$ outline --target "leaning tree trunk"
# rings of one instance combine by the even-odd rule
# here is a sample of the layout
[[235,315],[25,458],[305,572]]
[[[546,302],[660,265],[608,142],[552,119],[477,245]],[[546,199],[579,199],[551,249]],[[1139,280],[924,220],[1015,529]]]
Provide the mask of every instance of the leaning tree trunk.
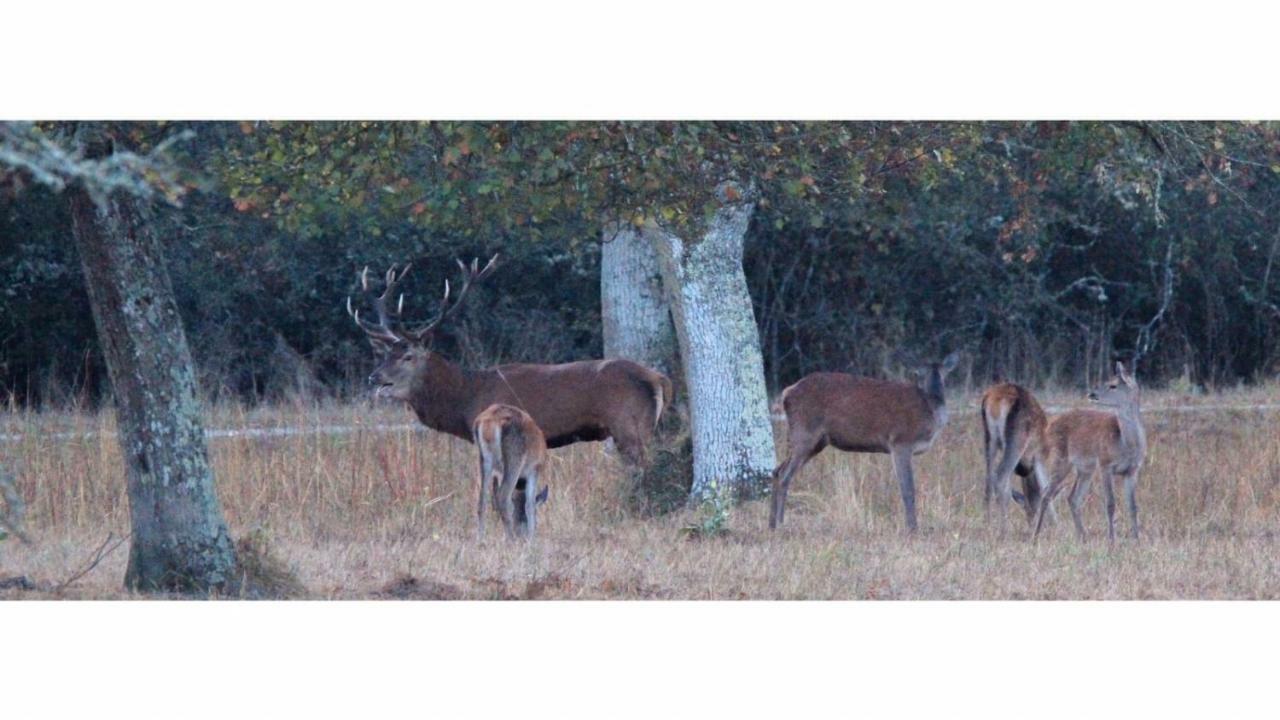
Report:
[[601,290],[605,356],[627,358],[663,373],[672,379],[676,397],[659,424],[643,468],[632,468],[641,511],[661,512],[679,507],[687,500],[692,480],[693,454],[685,420],[687,416],[682,385],[676,335],[663,285],[654,238],[659,231],[650,224],[640,228],[630,224],[613,224],[603,229],[601,266]]
[[92,311],[113,388],[121,448],[126,462],[132,537],[124,585],[130,589],[205,594],[218,590],[231,591],[236,582],[236,555],[217,499],[196,397],[191,358],[157,237],[144,216],[140,201],[117,192],[99,206],[82,190],[71,191],[73,231],[85,274]]
[[[734,495],[753,497],[764,490],[776,459],[757,327],[742,265],[743,242],[754,203],[739,200],[724,202],[708,222],[702,237],[693,243],[665,232],[655,237],[664,283],[671,306],[690,402],[694,461],[691,499],[695,502],[719,501]],[[723,199],[729,186],[720,189]],[[742,197],[735,187],[732,196]]]

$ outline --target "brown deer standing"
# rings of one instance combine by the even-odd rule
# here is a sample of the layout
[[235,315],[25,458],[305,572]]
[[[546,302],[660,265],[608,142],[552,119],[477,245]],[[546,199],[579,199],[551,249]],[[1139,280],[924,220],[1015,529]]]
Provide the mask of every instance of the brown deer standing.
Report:
[[[473,423],[482,410],[494,404],[507,404],[526,411],[545,435],[547,447],[554,448],[582,441],[601,441],[612,437],[622,457],[634,465],[642,464],[657,422],[672,400],[672,382],[665,376],[630,360],[616,359],[571,362],[563,364],[510,364],[476,370],[462,368],[432,350],[434,335],[442,323],[459,309],[473,285],[493,271],[496,255],[481,269],[475,260],[468,266],[459,261],[464,283],[452,304],[447,280],[439,314],[423,326],[412,330],[400,326],[404,297],[400,295],[393,310],[387,306],[410,266],[398,270],[394,266],[386,273],[384,290],[373,302],[377,323],[362,319],[348,297],[347,310],[385,358],[368,379],[376,388],[374,396],[402,401],[409,405],[423,425],[471,442]],[[361,275],[362,289],[368,290],[368,268]]]
[[917,525],[912,456],[928,450],[947,422],[944,379],[958,363],[958,353],[953,353],[940,363],[932,363],[920,368],[916,384],[857,377],[841,373],[813,373],[783,391],[780,402],[788,423],[788,457],[774,470],[772,482],[773,504],[769,523],[771,530],[782,524],[786,497],[792,478],[805,463],[829,444],[842,451],[890,453],[899,481],[908,531],[915,532]]
[[1076,409],[1058,415],[1049,423],[1046,433],[1051,483],[1040,501],[1034,535],[1039,536],[1046,508],[1065,486],[1068,475],[1074,470],[1075,478],[1069,502],[1078,538],[1085,539],[1081,510],[1092,477],[1099,472],[1105,493],[1109,541],[1115,542],[1115,495],[1113,483],[1118,478],[1122,479],[1130,516],[1131,536],[1136,539],[1139,535],[1136,495],[1137,482],[1146,452],[1146,438],[1140,415],[1140,390],[1134,378],[1117,361],[1115,378],[1088,395],[1090,401],[1109,410]]
[[[1034,522],[1040,499],[1048,485],[1048,475],[1044,464],[1045,434],[1048,423],[1047,415],[1032,393],[1024,387],[1011,383],[999,383],[988,388],[982,396],[980,416],[982,421],[986,464],[986,478],[984,494],[984,509],[989,519],[992,496],[996,499],[1001,535],[1007,530],[1008,508],[1011,500],[1018,502],[1026,511],[1028,523]],[[1012,492],[1011,479],[1015,471],[1022,479],[1023,493]]]
[[[483,537],[486,494],[490,494],[509,538],[522,534],[532,537],[536,534],[536,506],[546,495],[538,493],[537,481],[548,452],[544,435],[527,413],[511,405],[495,404],[488,407],[477,416],[473,425],[473,439],[479,450],[480,470],[477,485],[477,538]],[[519,498],[523,505],[521,517],[517,517],[513,500],[517,485],[521,480],[524,484]]]

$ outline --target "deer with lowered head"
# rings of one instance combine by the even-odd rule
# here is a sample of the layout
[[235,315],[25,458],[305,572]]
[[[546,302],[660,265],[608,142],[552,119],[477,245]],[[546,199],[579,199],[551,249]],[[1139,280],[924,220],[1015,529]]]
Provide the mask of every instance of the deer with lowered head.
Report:
[[[558,364],[508,364],[482,369],[466,369],[433,351],[433,340],[441,325],[458,311],[474,284],[491,274],[497,255],[481,268],[475,260],[469,266],[459,261],[464,281],[455,299],[450,303],[451,287],[446,279],[442,304],[434,319],[412,330],[401,323],[404,297],[395,291],[410,267],[389,269],[382,293],[372,301],[377,322],[364,319],[348,297],[346,309],[384,358],[369,378],[376,397],[404,401],[426,427],[472,442],[474,422],[483,410],[496,403],[513,406],[526,412],[545,436],[547,448],[555,448],[577,442],[612,439],[623,458],[633,464],[642,464],[657,422],[672,400],[672,382],[664,375],[627,359],[590,360]],[[369,291],[368,267],[360,274],[362,290]]]
[[[483,538],[486,495],[490,495],[509,538],[525,535],[531,538],[536,534],[536,505],[546,499],[545,489],[539,494],[537,480],[547,456],[545,436],[527,413],[510,405],[494,404],[482,411],[473,422],[473,439],[479,450],[480,472],[478,479],[477,538]],[[515,505],[517,484],[524,482],[518,498],[522,505],[518,516]]]
[[[984,494],[984,510],[990,520],[991,500],[995,498],[1001,535],[1007,530],[1008,510],[1011,500],[1023,506],[1029,523],[1033,523],[1043,492],[1048,486],[1048,474],[1045,466],[1047,415],[1032,393],[1020,385],[1003,381],[990,387],[982,395],[980,416],[983,425],[986,466],[986,478]],[[1023,491],[1019,493],[1012,490],[1011,479],[1015,471],[1022,479]]]
[[940,362],[930,363],[918,369],[915,384],[826,372],[810,374],[783,391],[779,401],[786,417],[788,429],[788,456],[773,472],[770,528],[774,529],[783,523],[786,497],[792,479],[804,464],[828,445],[849,452],[887,453],[892,457],[904,505],[907,529],[914,533],[917,527],[912,457],[929,449],[947,422],[944,380],[958,363],[959,355],[953,352]]
[[1140,470],[1145,459],[1147,442],[1140,415],[1140,389],[1134,377],[1126,371],[1123,363],[1116,362],[1116,376],[1103,386],[1089,393],[1088,399],[1105,410],[1075,409],[1055,416],[1046,428],[1046,436],[1050,484],[1040,501],[1035,526],[1035,536],[1039,536],[1045,510],[1065,486],[1068,476],[1074,471],[1075,476],[1069,503],[1078,539],[1085,539],[1081,509],[1092,479],[1098,473],[1105,495],[1109,541],[1115,542],[1115,481],[1121,479],[1130,517],[1130,535],[1139,538],[1139,527],[1136,489]]

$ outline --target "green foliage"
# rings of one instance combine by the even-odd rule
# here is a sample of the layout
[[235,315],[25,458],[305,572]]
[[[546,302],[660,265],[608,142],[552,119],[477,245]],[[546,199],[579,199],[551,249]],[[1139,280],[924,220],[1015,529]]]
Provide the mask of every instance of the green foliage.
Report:
[[[360,267],[414,261],[405,303],[410,317],[428,317],[454,258],[503,253],[498,273],[476,293],[440,349],[467,363],[526,360],[546,362],[600,356],[599,243],[604,222],[654,220],[693,238],[703,215],[731,197],[717,191],[726,179],[757,200],[745,260],[771,386],[775,391],[806,372],[823,369],[881,372],[896,348],[927,354],[963,346],[974,359],[974,375],[1075,382],[1105,366],[1109,354],[1141,355],[1144,372],[1211,384],[1265,376],[1280,358],[1280,283],[1272,277],[1278,246],[1272,217],[1280,208],[1280,131],[1271,123],[1002,122],[562,122],[116,123],[107,128],[142,153],[189,129],[196,137],[169,150],[189,174],[184,208],[157,208],[181,311],[207,388],[253,398],[289,392],[291,368],[303,363],[331,388],[355,388],[368,371],[369,349],[341,310]],[[0,174],[0,391],[38,398],[60,384],[99,389],[102,375],[62,198],[13,170]]]

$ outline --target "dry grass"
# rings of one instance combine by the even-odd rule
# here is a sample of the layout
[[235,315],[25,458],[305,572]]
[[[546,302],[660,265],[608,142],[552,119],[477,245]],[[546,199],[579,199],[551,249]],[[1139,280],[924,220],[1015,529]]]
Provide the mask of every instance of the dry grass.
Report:
[[[726,536],[690,542],[679,530],[689,519],[679,514],[648,520],[632,516],[619,463],[597,443],[553,451],[547,474],[552,496],[540,516],[540,538],[531,544],[508,544],[495,529],[480,545],[472,540],[474,454],[470,445],[436,433],[407,431],[212,439],[211,444],[224,511],[236,537],[252,537],[295,573],[311,598],[502,599],[514,598],[753,599],[1280,598],[1280,524],[1280,414],[1255,410],[1146,414],[1151,449],[1139,491],[1145,538],[1108,547],[1096,491],[1086,509],[1092,540],[1076,543],[1066,518],[1035,546],[1020,535],[1001,541],[989,534],[981,513],[981,437],[974,396],[952,398],[953,420],[936,447],[917,460],[922,533],[913,539],[903,536],[901,505],[887,456],[825,452],[801,472],[792,489],[786,530],[770,535],[762,501],[736,508]],[[32,545],[0,541],[0,576],[25,575],[43,587],[54,586],[77,570],[109,532],[127,532],[127,507],[110,414],[34,413],[13,410],[0,416],[0,434],[24,434],[20,442],[0,442],[0,464],[10,467],[25,498]],[[209,427],[277,427],[411,421],[398,407],[332,406],[211,410]],[[58,596],[84,598],[128,598],[120,585],[127,553],[122,548]],[[1148,392],[1145,408],[1188,403],[1271,403],[1280,401],[1280,387],[1198,398]],[[16,588],[0,591],[0,597],[48,597]],[[1079,404],[1066,395],[1046,399],[1047,403]],[[77,438],[58,433],[98,433]]]

